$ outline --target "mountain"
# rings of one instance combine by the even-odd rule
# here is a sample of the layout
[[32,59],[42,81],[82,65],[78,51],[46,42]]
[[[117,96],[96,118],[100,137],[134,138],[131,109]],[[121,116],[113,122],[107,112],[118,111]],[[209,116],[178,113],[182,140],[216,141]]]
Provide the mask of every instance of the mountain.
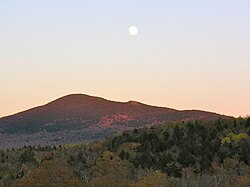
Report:
[[81,94],[72,94],[60,98],[41,106],[37,107],[12,115],[0,118],[0,147],[19,147],[25,145],[45,145],[69,143],[75,143],[81,141],[86,142],[96,140],[120,131],[160,124],[171,121],[204,120],[213,120],[221,117],[226,118],[227,116],[209,112],[194,110],[185,110],[181,111],[169,108],[152,106],[135,101],[121,102],[110,101],[102,98]]

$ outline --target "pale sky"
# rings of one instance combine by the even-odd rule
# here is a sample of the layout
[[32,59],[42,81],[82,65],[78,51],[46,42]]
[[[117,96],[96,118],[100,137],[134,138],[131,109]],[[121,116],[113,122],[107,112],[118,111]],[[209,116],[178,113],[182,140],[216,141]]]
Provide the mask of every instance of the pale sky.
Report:
[[[70,93],[83,93],[103,97],[107,99],[119,101],[137,100],[144,103],[178,109],[198,109],[236,116],[243,116],[250,115],[250,0],[171,0],[127,0],[123,1],[111,0],[69,0],[42,0],[38,1],[30,0],[0,0],[0,117],[14,113],[43,104]],[[137,36],[128,35],[128,28],[132,25],[138,26],[139,32]]]

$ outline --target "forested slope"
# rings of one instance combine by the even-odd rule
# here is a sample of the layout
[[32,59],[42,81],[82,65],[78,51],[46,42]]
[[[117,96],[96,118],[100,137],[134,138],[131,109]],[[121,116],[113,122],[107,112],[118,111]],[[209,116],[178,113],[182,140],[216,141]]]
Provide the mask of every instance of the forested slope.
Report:
[[107,138],[87,145],[83,144],[52,146],[40,147],[42,146],[25,147],[18,149],[5,149],[0,151],[0,176],[1,186],[26,186],[59,186],[126,186],[171,186],[175,187],[182,186],[226,186],[243,187],[250,186],[250,118],[239,118],[234,120],[227,120],[223,119],[207,122],[194,121],[179,123],[171,123],[149,128],[136,129],[118,134],[111,138]]

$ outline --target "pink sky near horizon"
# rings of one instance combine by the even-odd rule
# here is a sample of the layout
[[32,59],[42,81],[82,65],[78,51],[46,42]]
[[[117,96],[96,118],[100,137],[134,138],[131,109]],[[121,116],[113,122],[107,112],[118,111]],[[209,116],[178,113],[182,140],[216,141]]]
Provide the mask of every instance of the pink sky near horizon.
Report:
[[[233,0],[226,0],[218,1],[214,0],[203,2],[196,0],[187,1],[183,0],[175,1],[161,0],[151,1],[139,1],[129,0],[121,2],[112,0],[102,1],[95,0],[89,1],[71,1],[61,0],[36,2],[31,0],[24,0],[20,1],[0,1],[0,117],[12,114],[47,103],[62,96],[72,93],[80,93],[102,97],[106,99],[125,102],[126,101],[133,100],[152,105],[168,107],[181,110],[188,109],[198,109],[237,117],[250,115],[250,10],[250,1],[246,0],[237,1]],[[129,36],[128,31],[129,25],[136,25],[139,29],[139,34],[135,36]]]

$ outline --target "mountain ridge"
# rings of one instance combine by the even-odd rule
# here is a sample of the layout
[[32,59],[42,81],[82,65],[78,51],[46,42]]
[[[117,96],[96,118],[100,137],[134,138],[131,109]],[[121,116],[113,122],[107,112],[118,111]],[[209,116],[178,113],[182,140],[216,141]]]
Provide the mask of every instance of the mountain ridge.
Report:
[[[79,94],[70,94],[51,101],[44,105],[39,106],[11,115],[0,118],[0,139],[4,139],[0,144],[0,148],[5,143],[13,145],[17,144],[23,145],[30,144],[43,144],[72,143],[80,141],[91,141],[97,139],[99,139],[114,133],[135,128],[139,128],[149,126],[170,122],[194,120],[212,120],[220,118],[230,118],[229,116],[221,115],[216,113],[197,110],[176,110],[171,108],[148,105],[146,104],[131,100],[127,102],[112,101],[99,97],[77,93]],[[43,137],[36,139],[43,134]]]

